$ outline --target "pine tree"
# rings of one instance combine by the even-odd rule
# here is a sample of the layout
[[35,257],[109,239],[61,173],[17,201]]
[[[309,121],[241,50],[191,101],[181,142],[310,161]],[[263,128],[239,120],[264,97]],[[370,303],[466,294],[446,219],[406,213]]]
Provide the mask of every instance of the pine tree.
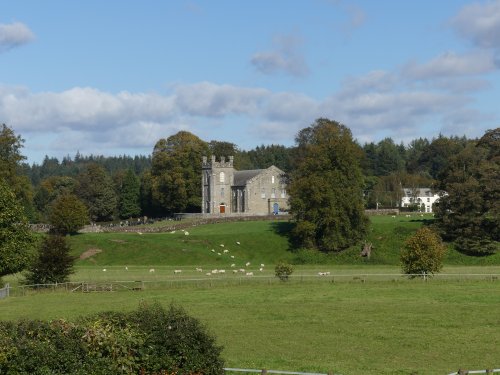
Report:
[[119,213],[121,218],[124,219],[133,217],[137,217],[141,214],[140,199],[140,182],[138,178],[130,168],[125,175],[119,193]]

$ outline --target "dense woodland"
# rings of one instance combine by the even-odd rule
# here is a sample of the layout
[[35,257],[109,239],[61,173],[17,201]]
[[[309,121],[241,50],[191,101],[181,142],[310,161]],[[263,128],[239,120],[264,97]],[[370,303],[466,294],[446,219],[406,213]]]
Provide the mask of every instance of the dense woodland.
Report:
[[[47,222],[64,195],[66,201],[77,200],[85,206],[87,218],[93,222],[105,222],[142,217],[166,217],[178,212],[200,212],[201,198],[201,156],[234,156],[235,169],[259,169],[275,165],[291,177],[304,167],[300,137],[311,136],[305,128],[297,137],[295,146],[262,145],[250,150],[243,150],[233,143],[216,140],[207,142],[188,132],[183,131],[158,141],[149,156],[122,156],[82,155],[77,152],[73,157],[68,155],[61,160],[47,156],[41,164],[28,165],[22,155],[23,139],[4,124],[0,133],[0,174],[23,205],[30,222]],[[356,186],[363,198],[361,202],[363,208],[394,208],[399,206],[403,187],[430,187],[438,191],[457,192],[436,209],[441,218],[462,205],[464,212],[474,210],[482,212],[482,218],[468,233],[476,237],[488,233],[498,242],[499,162],[500,128],[489,131],[480,139],[469,139],[465,137],[436,135],[433,139],[418,138],[406,144],[397,144],[390,138],[362,145],[351,139],[349,155],[355,153],[360,175],[356,179]],[[444,234],[452,239],[459,234],[451,230]],[[308,157],[322,159],[322,152]],[[343,147],[341,142],[331,147]],[[491,203],[484,205],[484,199]]]

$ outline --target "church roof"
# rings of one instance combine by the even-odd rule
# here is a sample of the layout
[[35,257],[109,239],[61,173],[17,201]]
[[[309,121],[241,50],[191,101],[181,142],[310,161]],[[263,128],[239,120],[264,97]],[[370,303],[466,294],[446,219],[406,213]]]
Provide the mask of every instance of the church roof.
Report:
[[256,169],[254,170],[249,170],[235,171],[234,174],[234,186],[242,186],[246,185],[247,181],[256,176],[264,170],[265,169]]

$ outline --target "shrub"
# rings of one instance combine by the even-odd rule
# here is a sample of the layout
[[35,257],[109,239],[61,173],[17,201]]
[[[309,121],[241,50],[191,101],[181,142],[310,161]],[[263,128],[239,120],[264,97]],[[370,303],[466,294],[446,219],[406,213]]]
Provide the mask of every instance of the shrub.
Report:
[[438,234],[428,227],[424,227],[419,230],[405,242],[405,246],[401,254],[402,269],[405,274],[420,274],[424,275],[436,273],[440,271],[442,267],[442,263],[446,250],[446,248],[442,242]]
[[293,266],[287,262],[281,261],[281,262],[277,263],[275,267],[275,276],[277,277],[282,281],[287,281],[289,277],[293,272]]
[[223,349],[215,344],[215,340],[197,320],[187,315],[183,309],[173,306],[167,310],[156,303],[151,305],[142,304],[137,311],[126,313],[108,312],[81,319],[74,323],[58,320],[50,322],[38,321],[0,322],[0,374],[24,374],[47,375],[74,374],[78,375],[89,374],[101,375],[112,374],[142,374],[147,375],[174,374],[223,374],[223,362],[219,355]]
[[50,207],[49,218],[49,222],[52,226],[52,231],[59,234],[64,235],[72,233],[75,233],[80,229],[88,222],[88,211],[84,203],[76,196],[69,193],[64,193],[54,200]]

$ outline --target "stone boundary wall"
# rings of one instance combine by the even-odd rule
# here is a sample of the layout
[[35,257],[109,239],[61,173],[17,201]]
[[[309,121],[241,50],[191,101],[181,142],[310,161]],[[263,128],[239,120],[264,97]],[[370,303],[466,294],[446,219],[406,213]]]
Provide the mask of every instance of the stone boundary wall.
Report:
[[365,214],[369,216],[384,215],[398,215],[400,214],[400,210],[397,208],[393,209],[371,209],[365,210]]

